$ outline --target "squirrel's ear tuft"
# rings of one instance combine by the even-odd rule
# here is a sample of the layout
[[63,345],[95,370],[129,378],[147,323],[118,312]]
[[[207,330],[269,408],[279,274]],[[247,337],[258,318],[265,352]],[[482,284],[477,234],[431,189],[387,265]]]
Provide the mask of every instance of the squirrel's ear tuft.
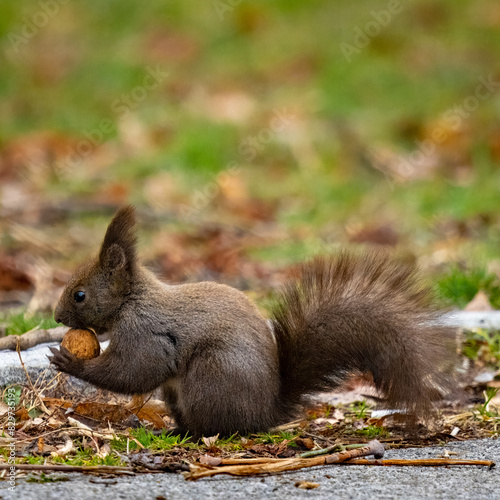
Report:
[[107,229],[101,248],[99,255],[99,262],[102,267],[107,270],[117,270],[127,266],[132,271],[136,261],[136,239],[135,229],[136,221],[135,210],[133,206],[128,206],[119,210],[114,216]]

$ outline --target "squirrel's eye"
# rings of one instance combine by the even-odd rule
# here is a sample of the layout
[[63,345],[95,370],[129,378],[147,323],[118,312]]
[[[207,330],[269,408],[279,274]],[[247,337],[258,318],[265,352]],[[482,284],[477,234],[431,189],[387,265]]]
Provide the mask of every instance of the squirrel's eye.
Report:
[[82,302],[85,298],[85,292],[81,291],[76,291],[74,295],[74,300],[77,302]]

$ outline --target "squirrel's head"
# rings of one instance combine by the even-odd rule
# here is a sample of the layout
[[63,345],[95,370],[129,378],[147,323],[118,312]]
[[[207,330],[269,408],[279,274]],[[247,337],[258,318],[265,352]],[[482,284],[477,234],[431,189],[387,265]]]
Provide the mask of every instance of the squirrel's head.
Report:
[[81,266],[74,274],[65,288],[55,310],[55,318],[57,322],[62,323],[73,328],[93,328],[98,333],[104,333],[116,317],[120,309],[130,295],[137,269],[135,225],[136,221],[134,208],[129,206],[119,210],[112,220],[107,229],[99,254],[97,258]]

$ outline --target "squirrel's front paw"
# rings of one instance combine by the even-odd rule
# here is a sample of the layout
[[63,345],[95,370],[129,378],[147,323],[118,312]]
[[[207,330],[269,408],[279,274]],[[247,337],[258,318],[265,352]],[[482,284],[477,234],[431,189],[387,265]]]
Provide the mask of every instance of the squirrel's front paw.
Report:
[[49,348],[53,356],[47,356],[51,364],[54,365],[57,370],[67,373],[71,375],[78,376],[81,371],[82,367],[82,360],[78,358],[73,354],[65,347],[61,346],[60,349],[53,347]]

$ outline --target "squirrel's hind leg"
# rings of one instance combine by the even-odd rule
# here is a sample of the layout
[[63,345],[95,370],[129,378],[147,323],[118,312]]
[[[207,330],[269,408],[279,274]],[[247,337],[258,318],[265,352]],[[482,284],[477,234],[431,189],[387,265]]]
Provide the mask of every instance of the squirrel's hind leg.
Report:
[[[269,383],[269,380],[277,380],[277,376],[271,377],[268,366],[264,364],[255,370],[258,360],[252,360],[251,352],[238,364],[234,364],[234,354],[221,352],[215,348],[213,352],[203,354],[191,360],[189,369],[185,375],[177,379],[175,383],[164,384],[163,389],[166,403],[170,408],[178,426],[186,430],[194,437],[219,435],[220,437],[229,436],[237,432],[243,435],[252,432],[266,430],[276,424],[276,406],[278,398],[278,388]],[[206,363],[206,359],[211,359],[210,365]]]

